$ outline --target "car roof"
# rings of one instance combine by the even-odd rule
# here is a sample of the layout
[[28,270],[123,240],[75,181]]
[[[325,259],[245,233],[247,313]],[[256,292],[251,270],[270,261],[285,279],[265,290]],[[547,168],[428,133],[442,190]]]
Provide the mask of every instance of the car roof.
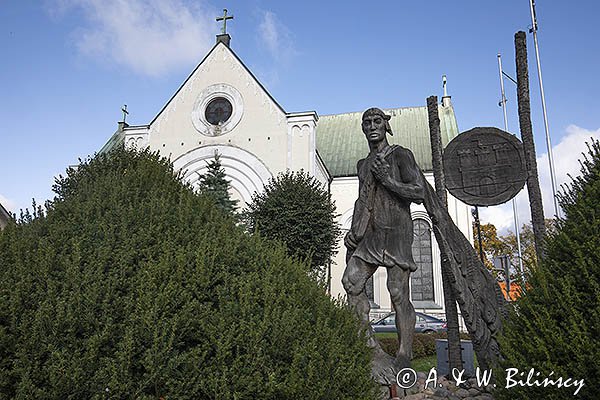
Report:
[[[416,311],[415,314],[420,316],[426,319],[443,322],[445,321],[441,319],[424,313]],[[371,323],[376,324],[383,320],[395,315],[395,312],[391,312]]]

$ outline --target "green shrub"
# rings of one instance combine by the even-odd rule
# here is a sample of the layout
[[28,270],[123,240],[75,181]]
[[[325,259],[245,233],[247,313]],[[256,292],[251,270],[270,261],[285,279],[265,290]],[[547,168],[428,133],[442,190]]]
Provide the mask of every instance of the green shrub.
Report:
[[[504,361],[495,376],[506,377],[505,368],[515,368],[524,373],[524,381],[531,368],[535,368],[534,377],[541,380],[553,373],[552,378],[585,379],[585,385],[578,395],[579,399],[597,399],[600,381],[600,348],[598,344],[600,331],[600,142],[594,142],[582,165],[582,175],[574,180],[559,199],[565,218],[558,221],[556,233],[548,239],[546,246],[546,256],[528,278],[526,291],[518,301],[505,326],[501,344]],[[575,388],[537,387],[525,387],[517,386],[500,391],[495,395],[500,399],[572,399]],[[502,379],[499,386],[505,387],[506,383]]]
[[337,216],[334,202],[325,187],[315,178],[303,171],[295,172],[289,170],[268,181],[263,192],[254,194],[251,202],[243,213],[243,218],[249,231],[258,233],[266,238],[279,241],[285,244],[289,254],[307,260],[311,267],[311,271],[322,278],[324,274],[324,268],[337,252],[338,239],[341,233],[341,229],[335,221]]
[[359,324],[351,312],[330,299],[306,273],[307,267],[287,257],[284,249],[244,234],[229,215],[218,210],[213,201],[196,195],[174,174],[170,163],[154,154],[131,152],[119,149],[107,155],[99,155],[57,181],[55,200],[47,205],[48,213],[27,214],[0,234],[0,398],[39,399],[373,399],[373,384],[370,377],[370,353],[363,338],[357,334]]

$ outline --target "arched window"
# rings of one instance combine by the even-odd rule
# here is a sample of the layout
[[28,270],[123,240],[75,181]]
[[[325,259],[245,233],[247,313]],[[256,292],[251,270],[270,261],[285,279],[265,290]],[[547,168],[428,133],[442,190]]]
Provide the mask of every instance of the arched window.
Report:
[[422,218],[418,218],[413,221],[414,235],[412,249],[414,260],[417,266],[417,270],[411,274],[411,299],[414,301],[434,301],[433,267],[432,256],[432,244],[430,223]]

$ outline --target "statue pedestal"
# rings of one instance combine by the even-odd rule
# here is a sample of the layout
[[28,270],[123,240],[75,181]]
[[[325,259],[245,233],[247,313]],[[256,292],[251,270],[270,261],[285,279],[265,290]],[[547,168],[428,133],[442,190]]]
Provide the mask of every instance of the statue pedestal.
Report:
[[405,390],[397,386],[396,375],[398,369],[395,365],[395,358],[380,350],[381,351],[376,351],[372,363],[372,374],[373,378],[380,386],[380,400],[395,400],[405,398]]

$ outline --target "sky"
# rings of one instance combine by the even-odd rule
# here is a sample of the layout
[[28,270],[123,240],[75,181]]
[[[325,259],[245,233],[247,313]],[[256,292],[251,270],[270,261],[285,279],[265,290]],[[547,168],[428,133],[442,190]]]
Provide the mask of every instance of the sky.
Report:
[[[500,98],[500,84],[497,53],[501,53],[504,71],[515,79],[514,33],[532,27],[528,0],[482,1],[304,1],[106,0],[0,0],[0,122],[0,203],[12,212],[52,198],[53,180],[69,166],[96,153],[116,130],[123,104],[128,104],[130,124],[148,124],[211,48],[221,27],[215,20],[226,7],[235,18],[226,25],[235,52],[287,112],[314,110],[320,115],[364,110],[370,107],[390,108],[425,105],[428,95],[442,96],[441,75],[446,74],[460,132],[479,126],[504,127]],[[600,43],[596,38],[596,19],[600,12],[600,3],[590,0],[573,2],[538,0],[536,7],[538,22],[538,39],[557,182],[562,185],[579,172],[579,159],[591,137],[600,138],[599,83],[597,72],[600,61]],[[528,34],[529,65],[533,127],[546,217],[554,216],[546,143],[532,34]],[[481,222],[493,222],[502,233],[513,229],[512,205],[481,208]],[[505,79],[509,132],[519,133],[515,84]],[[526,189],[515,198],[521,225],[530,220]]]

